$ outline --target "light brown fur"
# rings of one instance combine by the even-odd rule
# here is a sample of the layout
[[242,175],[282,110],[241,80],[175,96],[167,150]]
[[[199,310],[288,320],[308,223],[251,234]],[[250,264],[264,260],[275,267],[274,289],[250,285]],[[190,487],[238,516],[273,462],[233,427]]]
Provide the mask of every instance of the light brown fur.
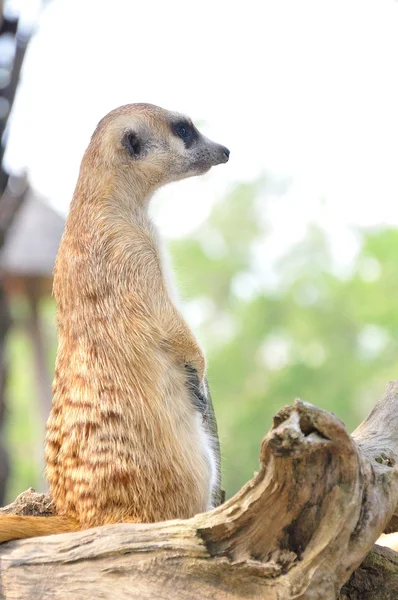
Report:
[[[188,518],[211,507],[212,493],[212,460],[203,443],[203,419],[195,407],[187,383],[186,364],[196,369],[201,390],[205,389],[206,361],[198,342],[173,301],[165,273],[157,232],[148,215],[147,207],[152,194],[164,183],[204,172],[213,165],[227,160],[229,152],[200,135],[191,150],[170,128],[181,117],[150,105],[130,105],[114,110],[99,123],[83,158],[79,178],[55,265],[54,292],[58,307],[58,330],[59,342],[53,390],[53,404],[47,427],[46,450],[47,477],[59,517],[50,518],[0,516],[0,541],[77,529],[117,522],[149,522],[177,518]],[[131,156],[120,140],[130,129],[140,142],[138,156]],[[218,442],[209,434],[210,447],[214,448]]]

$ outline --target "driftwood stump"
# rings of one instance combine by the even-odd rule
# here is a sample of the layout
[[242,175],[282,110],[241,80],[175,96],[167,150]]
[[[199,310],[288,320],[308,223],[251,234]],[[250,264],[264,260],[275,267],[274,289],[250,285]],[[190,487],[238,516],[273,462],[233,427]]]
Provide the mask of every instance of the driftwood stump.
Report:
[[[0,599],[119,600],[176,599],[180,600],[257,599],[275,600],[398,599],[398,554],[386,548],[372,547],[382,532],[394,530],[398,517],[393,515],[398,503],[398,382],[392,382],[370,415],[350,438],[341,420],[330,413],[298,400],[290,407],[283,408],[275,417],[272,429],[262,442],[259,472],[238,494],[216,509],[188,520],[139,525],[125,524],[96,528],[82,532],[11,542],[0,547]],[[28,491],[2,511],[20,514],[51,514],[53,508],[49,496]]]

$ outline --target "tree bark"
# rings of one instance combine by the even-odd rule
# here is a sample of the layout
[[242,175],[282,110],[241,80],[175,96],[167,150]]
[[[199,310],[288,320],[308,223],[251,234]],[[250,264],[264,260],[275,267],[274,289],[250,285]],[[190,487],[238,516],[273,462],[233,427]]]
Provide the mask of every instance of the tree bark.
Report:
[[[272,429],[262,442],[259,472],[238,494],[211,512],[198,515],[189,520],[137,525],[125,524],[103,527],[75,533],[11,542],[3,545],[0,550],[1,570],[0,599],[31,599],[40,594],[40,599],[87,600],[94,598],[191,600],[200,599],[334,600],[338,599],[397,598],[398,558],[394,552],[376,547],[369,555],[374,542],[390,524],[398,499],[398,471],[395,463],[398,456],[398,382],[393,382],[366,421],[350,437],[341,421],[330,413],[298,400],[292,406],[283,408],[275,417]],[[53,510],[50,497],[29,492],[3,511],[20,513],[47,514]]]
[[361,564],[359,568],[353,573],[349,581],[344,585],[338,600],[396,600],[398,597],[398,554],[388,548],[381,547],[376,545]]

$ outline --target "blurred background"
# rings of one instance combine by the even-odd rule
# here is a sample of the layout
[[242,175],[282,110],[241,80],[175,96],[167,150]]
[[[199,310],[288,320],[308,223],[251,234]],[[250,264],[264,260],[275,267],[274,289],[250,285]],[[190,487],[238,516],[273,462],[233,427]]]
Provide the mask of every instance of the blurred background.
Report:
[[231,148],[230,162],[203,177],[168,186],[157,195],[150,211],[168,242],[182,296],[184,313],[206,349],[209,365],[209,380],[219,424],[224,460],[224,480],[228,496],[239,490],[257,468],[260,441],[270,427],[273,414],[297,396],[336,413],[351,431],[366,416],[389,380],[398,377],[398,3],[393,0],[269,0],[234,3],[222,0],[188,3],[181,0],[153,1],[114,0],[110,3],[97,0],[0,0],[0,133],[2,137],[0,183],[0,423],[0,502],[8,502],[29,486],[43,491],[43,435],[51,400],[51,386],[56,348],[55,307],[51,294],[53,265],[83,151],[98,120],[113,107],[130,102],[148,102],[189,114],[206,135]]

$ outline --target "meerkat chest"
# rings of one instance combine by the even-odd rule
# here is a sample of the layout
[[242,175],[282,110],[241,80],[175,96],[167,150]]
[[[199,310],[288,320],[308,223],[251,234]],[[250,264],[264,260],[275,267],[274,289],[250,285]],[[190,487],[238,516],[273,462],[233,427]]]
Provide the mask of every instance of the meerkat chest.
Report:
[[[208,400],[206,390],[201,388],[196,376],[192,379],[191,374],[186,371],[184,374],[182,387],[183,387],[182,395],[185,397],[185,401],[194,409],[193,417],[189,425],[188,438],[186,442],[185,452],[191,443],[195,446],[193,454],[197,463],[196,467],[206,473],[206,477],[208,489],[208,495],[204,510],[211,508],[211,500],[213,491],[218,482],[218,468],[216,456],[214,449],[214,444],[205,422],[204,416],[207,412],[208,408]],[[157,244],[163,277],[165,282],[169,298],[181,313],[181,304],[169,255],[163,242],[156,230],[154,232],[157,238]],[[195,334],[191,331],[192,338],[195,338]]]

